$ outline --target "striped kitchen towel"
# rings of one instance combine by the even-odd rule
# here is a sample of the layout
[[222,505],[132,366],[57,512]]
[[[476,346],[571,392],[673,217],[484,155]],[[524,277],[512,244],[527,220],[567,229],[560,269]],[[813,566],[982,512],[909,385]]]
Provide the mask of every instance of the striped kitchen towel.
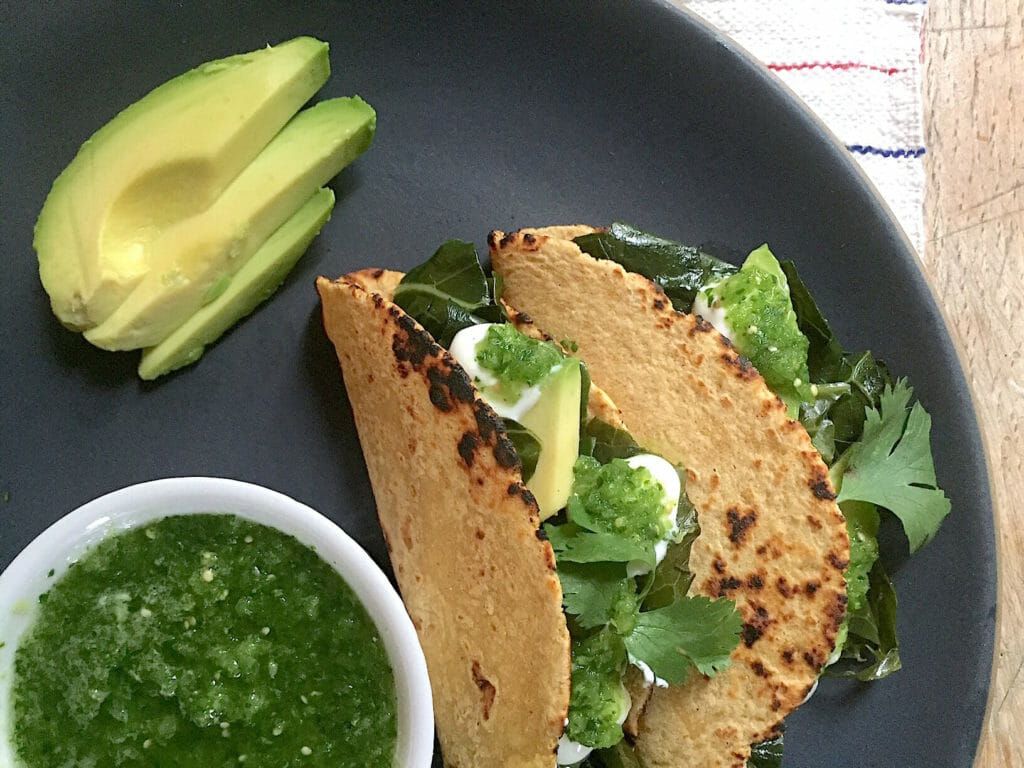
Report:
[[922,52],[922,25],[927,0],[675,0],[726,33],[774,72],[817,114],[853,155],[889,206],[919,254],[923,253],[924,147],[921,92]]

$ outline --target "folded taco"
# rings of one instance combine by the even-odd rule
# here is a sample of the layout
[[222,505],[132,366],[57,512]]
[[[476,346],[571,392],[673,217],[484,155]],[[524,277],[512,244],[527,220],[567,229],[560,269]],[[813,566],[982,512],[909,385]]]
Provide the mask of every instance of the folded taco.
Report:
[[327,332],[338,353],[395,575],[427,656],[443,758],[448,766],[744,766],[752,744],[774,737],[783,717],[805,698],[830,654],[844,614],[848,538],[824,466],[806,435],[752,367],[701,319],[675,313],[667,297],[646,279],[582,254],[571,241],[589,228],[567,227],[491,235],[495,278],[485,277],[471,245],[452,240],[409,275],[374,269],[318,282]]

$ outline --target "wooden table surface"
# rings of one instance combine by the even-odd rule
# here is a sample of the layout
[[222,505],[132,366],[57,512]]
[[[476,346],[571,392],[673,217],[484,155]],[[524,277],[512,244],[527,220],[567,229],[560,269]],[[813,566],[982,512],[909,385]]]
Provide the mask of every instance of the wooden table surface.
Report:
[[972,393],[986,448],[995,509],[999,576],[996,652],[988,710],[975,768],[1019,768],[1024,765],[1024,499],[1024,192],[1024,0],[930,0],[926,11],[924,97],[927,153],[924,269],[957,343]]

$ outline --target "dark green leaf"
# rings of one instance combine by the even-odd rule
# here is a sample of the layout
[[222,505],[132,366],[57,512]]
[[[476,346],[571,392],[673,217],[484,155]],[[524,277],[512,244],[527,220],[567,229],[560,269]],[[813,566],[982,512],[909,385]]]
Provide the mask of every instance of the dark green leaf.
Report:
[[682,685],[688,677],[691,667],[695,666],[701,674],[711,676],[730,665],[730,654],[738,643],[742,620],[733,601],[724,599],[712,600],[703,596],[681,598],[667,607],[641,613],[633,630],[624,640],[631,658],[645,662],[657,677],[662,678],[672,685]]
[[840,344],[799,275],[792,261],[783,261],[781,267],[789,284],[790,298],[797,317],[798,328],[809,340],[808,363],[811,382],[820,384],[840,379],[843,352]]
[[581,455],[592,455],[583,452],[582,448],[584,440],[584,434],[583,434],[588,417],[588,411],[590,392],[592,382],[587,365],[581,359],[579,363],[581,382],[580,417],[581,443]]
[[574,240],[584,252],[596,258],[613,260],[628,270],[643,275],[661,286],[677,311],[689,312],[698,289],[708,283],[736,272],[737,268],[698,249],[649,234],[623,223],[614,223],[609,231],[580,236]]
[[421,324],[441,345],[447,346],[455,332],[461,328],[481,321],[474,318],[474,312],[490,305],[491,299],[488,283],[481,266],[473,244],[457,240],[449,240],[442,244],[430,259],[414,268],[405,275],[395,290],[394,301]]
[[591,418],[584,423],[580,450],[581,454],[591,456],[604,465],[615,458],[625,459],[645,452],[626,431],[617,428],[597,418]]
[[584,762],[580,764],[578,768],[643,768],[641,761],[625,739],[612,747],[594,752]]
[[747,762],[747,768],[782,768],[784,752],[783,737],[781,734],[774,738],[752,745],[750,757]]
[[861,608],[848,614],[848,637],[839,662],[827,669],[829,676],[853,677],[868,682],[881,679],[901,668],[896,623],[897,597],[893,586],[880,561],[877,561],[870,572],[868,598]]
[[535,472],[541,448],[540,442],[535,434],[517,422],[511,419],[504,419],[505,428],[509,438],[514,445],[522,466],[522,477],[524,482],[529,482]]
[[828,418],[834,423],[834,433],[837,453],[842,451],[861,438],[864,426],[866,409],[878,407],[883,389],[892,383],[887,368],[868,351],[856,357],[845,357],[841,367],[843,374],[841,382],[849,385],[849,392],[839,397],[828,411]]
[[680,506],[677,512],[677,524],[679,531],[675,542],[669,545],[665,557],[657,566],[651,583],[643,602],[644,608],[650,610],[666,607],[677,600],[686,596],[694,576],[689,568],[690,551],[693,542],[700,533],[696,512],[684,491],[681,495]]

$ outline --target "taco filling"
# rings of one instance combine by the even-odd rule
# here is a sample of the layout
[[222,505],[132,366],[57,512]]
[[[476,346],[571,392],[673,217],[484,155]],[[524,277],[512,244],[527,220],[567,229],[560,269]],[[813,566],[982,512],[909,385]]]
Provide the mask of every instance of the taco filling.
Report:
[[463,328],[454,334],[448,350],[471,378],[479,393],[503,420],[523,462],[523,480],[537,499],[545,534],[554,551],[572,645],[570,702],[564,732],[558,742],[557,763],[562,766],[578,765],[594,751],[615,748],[624,738],[624,726],[634,701],[626,682],[631,682],[641,708],[647,687],[684,684],[693,668],[708,676],[729,665],[729,655],[739,641],[740,619],[731,600],[687,596],[679,581],[688,582],[687,566],[690,544],[699,532],[693,507],[685,493],[685,470],[640,447],[625,430],[588,413],[590,382],[584,365],[553,342],[528,336],[510,323],[480,323]]

